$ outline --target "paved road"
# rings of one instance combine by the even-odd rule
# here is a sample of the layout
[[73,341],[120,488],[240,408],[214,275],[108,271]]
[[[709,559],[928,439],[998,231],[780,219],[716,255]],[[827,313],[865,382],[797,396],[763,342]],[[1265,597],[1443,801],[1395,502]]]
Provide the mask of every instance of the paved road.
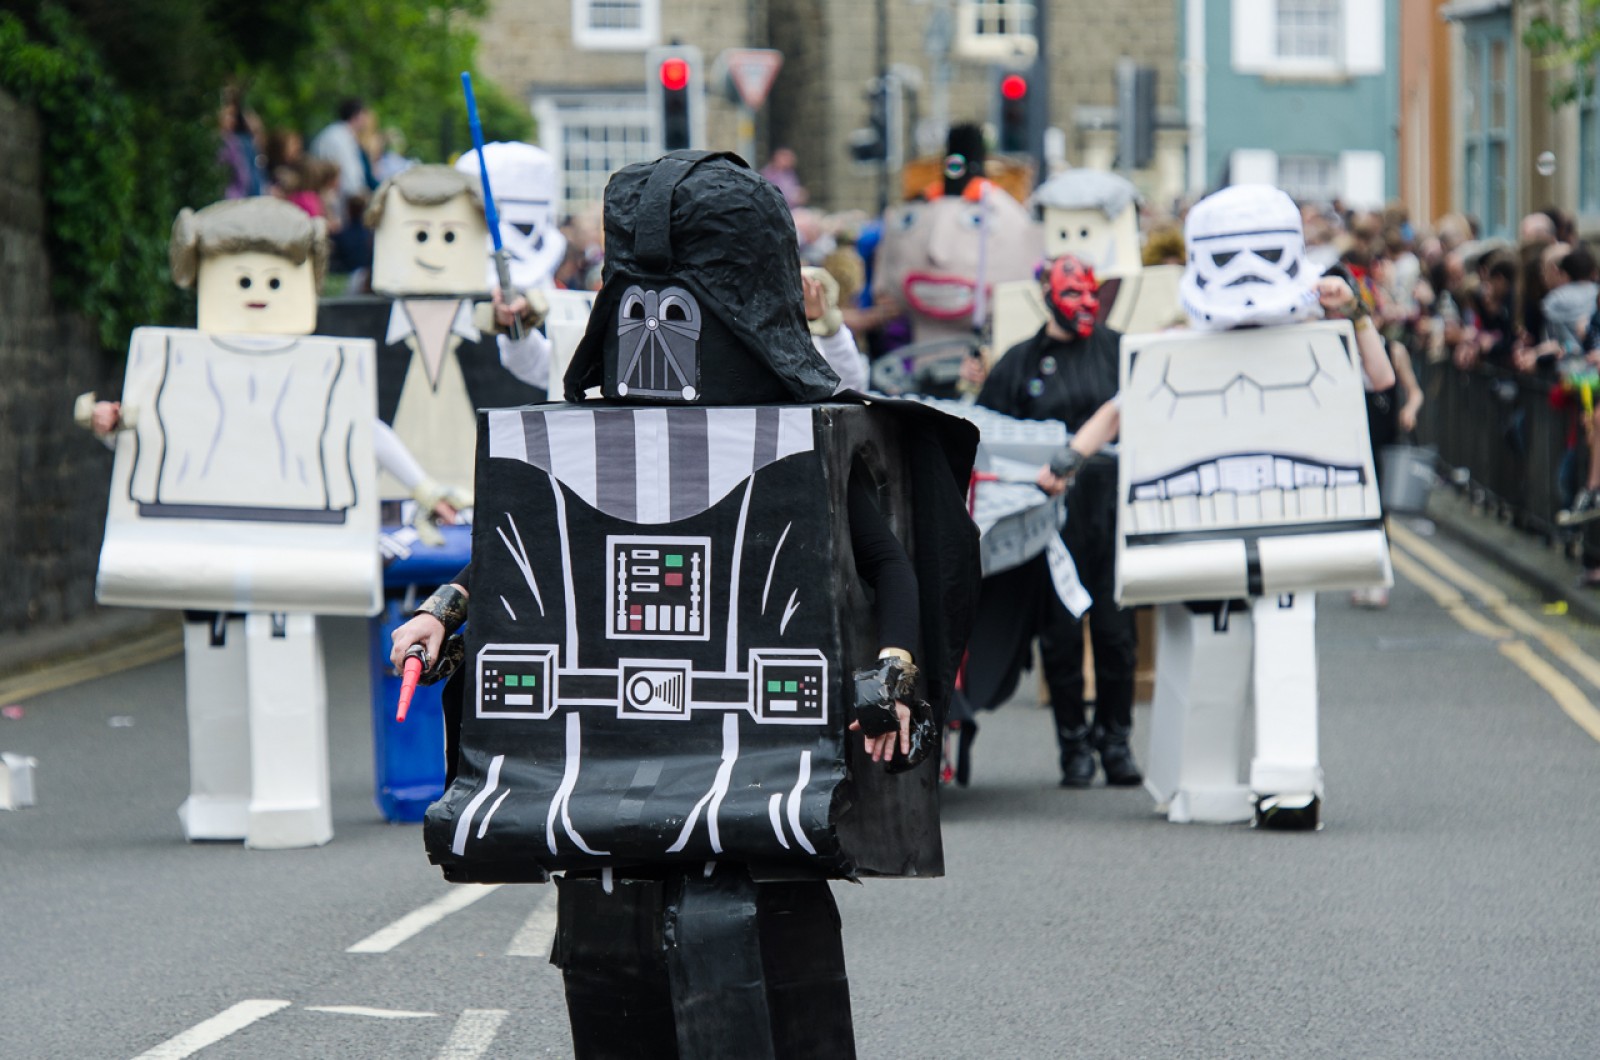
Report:
[[[1387,613],[1355,612],[1334,596],[1321,600],[1324,765],[1328,773],[1327,828],[1319,834],[1264,834],[1241,827],[1174,826],[1154,817],[1142,791],[1058,790],[1046,712],[1021,699],[983,721],[972,788],[946,792],[947,879],[838,886],[862,1057],[1596,1057],[1600,1047],[1600,712],[1600,634],[1544,612],[1541,600],[1434,538],[1401,537],[1403,577]],[[320,850],[272,853],[183,843],[174,810],[186,792],[180,663],[176,658],[27,700],[22,720],[0,720],[0,748],[38,757],[39,806],[0,818],[0,1055],[9,1058],[489,1058],[569,1055],[559,978],[544,960],[552,923],[549,887],[450,888],[425,861],[416,828],[381,824],[372,806],[364,674],[333,665],[335,842]],[[333,659],[360,658],[361,629],[337,622],[328,629]]]

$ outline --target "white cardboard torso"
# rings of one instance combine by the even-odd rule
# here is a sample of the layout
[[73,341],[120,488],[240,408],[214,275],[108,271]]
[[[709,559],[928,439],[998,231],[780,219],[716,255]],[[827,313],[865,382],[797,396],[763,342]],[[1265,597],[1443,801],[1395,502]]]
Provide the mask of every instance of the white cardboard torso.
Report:
[[1172,332],[1126,336],[1122,342],[1117,581],[1118,602],[1127,605],[1385,585],[1391,580],[1368,434],[1359,357],[1349,323],[1333,321],[1223,332]]
[[371,433],[376,410],[373,343],[366,340],[297,336],[214,336],[188,329],[142,328],[133,333],[122,401],[123,417],[131,426],[118,435],[96,597],[104,604],[244,611],[295,611],[328,614],[371,614],[378,608],[381,586],[375,545],[378,518]]

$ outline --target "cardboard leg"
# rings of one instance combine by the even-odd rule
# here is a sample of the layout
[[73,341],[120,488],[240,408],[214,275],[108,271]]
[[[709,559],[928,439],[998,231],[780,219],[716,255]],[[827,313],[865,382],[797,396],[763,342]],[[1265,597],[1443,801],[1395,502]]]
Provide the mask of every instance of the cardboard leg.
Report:
[[747,1060],[776,1060],[771,1014],[768,1006],[757,910],[757,886],[744,871],[723,867],[708,877],[693,873],[680,877],[681,887],[666,914],[667,964],[671,985],[679,1051],[682,1056]]
[[1158,652],[1146,786],[1172,822],[1230,823],[1251,820],[1253,809],[1244,776],[1244,752],[1250,693],[1252,631],[1249,611],[1241,608],[1196,612],[1181,604],[1161,605],[1157,618]]
[[326,687],[322,651],[314,615],[249,614],[245,620],[252,785],[246,845],[254,848],[279,849],[318,846],[332,839],[326,711]]
[[608,889],[598,876],[570,874],[554,879],[558,888],[558,921],[551,961],[562,970],[576,1060],[609,1060],[616,1057],[636,1057],[642,1060],[675,1060],[679,1056],[662,932],[666,881],[615,879]]
[[1256,823],[1298,828],[1318,827],[1323,781],[1318,745],[1318,709],[1314,595],[1307,592],[1252,601],[1257,638],[1254,664],[1256,748],[1250,771],[1250,787],[1257,802]]
[[781,1060],[852,1060],[856,1056],[848,979],[846,975],[839,914],[827,882],[760,883],[757,894],[761,949],[775,1054]]
[[247,716],[245,623],[243,617],[218,615],[210,619],[186,620],[184,629],[186,704],[191,792],[178,811],[185,835],[190,840],[242,840],[246,837],[251,781],[250,736]]

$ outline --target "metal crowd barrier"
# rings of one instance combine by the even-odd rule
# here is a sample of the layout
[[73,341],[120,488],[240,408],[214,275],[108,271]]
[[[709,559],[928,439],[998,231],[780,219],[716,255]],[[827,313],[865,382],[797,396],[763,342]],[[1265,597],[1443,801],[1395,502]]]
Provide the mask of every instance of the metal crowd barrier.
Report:
[[[1468,490],[1474,503],[1506,522],[1544,538],[1549,543],[1568,540],[1572,534],[1557,524],[1557,513],[1566,507],[1560,480],[1569,435],[1575,428],[1577,412],[1550,405],[1551,380],[1489,368],[1462,371],[1447,361],[1431,364],[1420,354],[1412,357],[1425,398],[1417,430],[1418,442],[1437,449],[1443,475],[1458,488]],[[1573,458],[1579,486],[1585,463],[1582,444]]]

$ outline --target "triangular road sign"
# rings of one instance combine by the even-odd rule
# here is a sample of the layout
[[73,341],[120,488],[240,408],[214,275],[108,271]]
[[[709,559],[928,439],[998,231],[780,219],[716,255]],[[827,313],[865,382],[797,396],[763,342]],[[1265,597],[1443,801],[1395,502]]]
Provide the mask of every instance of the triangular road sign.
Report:
[[735,49],[723,53],[728,72],[741,99],[750,110],[760,110],[783,63],[782,52],[772,49]]

